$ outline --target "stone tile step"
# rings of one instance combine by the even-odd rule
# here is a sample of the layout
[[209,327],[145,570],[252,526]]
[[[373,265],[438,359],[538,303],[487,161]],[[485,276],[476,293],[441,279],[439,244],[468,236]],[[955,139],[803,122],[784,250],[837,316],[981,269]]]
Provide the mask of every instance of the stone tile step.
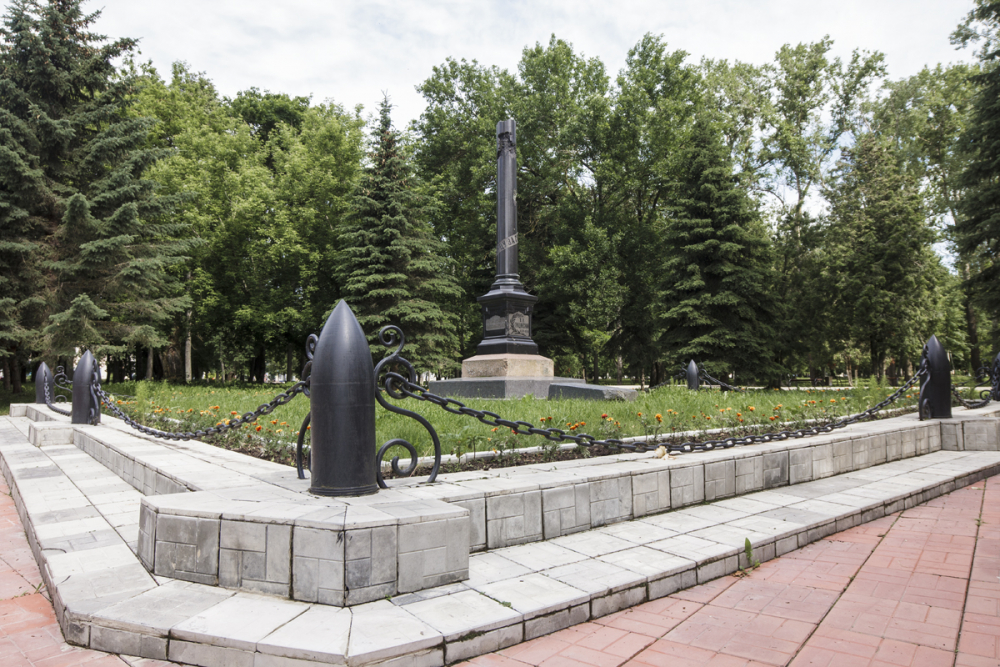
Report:
[[[9,484],[50,590],[67,640],[94,649],[205,666],[302,667],[336,664],[438,666],[502,648],[724,575],[750,564],[744,546],[749,538],[753,558],[764,561],[854,525],[904,509],[1000,472],[1000,452],[940,451],[801,484],[721,500],[563,536],[548,541],[507,547],[471,557],[469,581],[347,608],[335,608],[149,576],[124,542],[58,554],[38,549],[42,513],[81,512],[80,522],[103,516],[85,492],[89,465],[58,446],[33,447],[16,427],[0,419],[0,465]],[[117,490],[92,495],[114,499]]]

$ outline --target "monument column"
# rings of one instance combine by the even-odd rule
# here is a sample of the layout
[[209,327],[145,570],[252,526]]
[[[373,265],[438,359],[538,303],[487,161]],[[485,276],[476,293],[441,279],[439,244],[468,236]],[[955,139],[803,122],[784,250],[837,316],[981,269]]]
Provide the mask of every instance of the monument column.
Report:
[[496,129],[497,149],[497,222],[496,277],[488,293],[478,298],[483,318],[483,337],[474,356],[463,361],[461,379],[431,381],[430,388],[432,392],[447,396],[495,398],[521,397],[530,394],[540,398],[548,396],[550,386],[555,382],[583,383],[577,379],[554,378],[554,361],[538,354],[538,346],[531,338],[533,313],[537,297],[527,293],[519,279],[518,264],[516,128],[514,119],[498,122]]
[[519,280],[518,269],[518,241],[516,191],[517,173],[516,148],[516,127],[514,119],[497,123],[497,251],[496,278],[489,292],[477,299],[482,308],[484,327],[483,340],[477,348],[477,356],[501,354],[537,355],[538,349],[531,337],[533,307],[538,298],[527,293]]

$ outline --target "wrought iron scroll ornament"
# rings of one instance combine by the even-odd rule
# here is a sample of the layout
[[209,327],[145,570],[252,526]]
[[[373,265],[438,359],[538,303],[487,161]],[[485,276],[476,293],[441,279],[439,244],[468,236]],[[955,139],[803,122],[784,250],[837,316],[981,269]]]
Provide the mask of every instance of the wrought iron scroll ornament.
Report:
[[[405,343],[404,334],[398,326],[390,325],[382,328],[379,332],[378,337],[381,344],[390,348],[398,344],[397,348],[375,366],[376,388],[376,399],[386,410],[409,417],[417,421],[428,431],[434,446],[434,463],[427,482],[434,482],[439,472],[441,461],[441,444],[437,433],[430,423],[422,416],[416,413],[396,406],[387,401],[383,393],[393,399],[401,400],[414,395],[406,390],[410,387],[419,387],[416,383],[416,373],[412,364],[401,356]],[[376,468],[377,482],[380,488],[388,488],[382,475],[382,460],[390,449],[397,446],[403,447],[410,455],[410,464],[404,469],[400,469],[398,455],[391,459],[391,468],[396,477],[408,477],[414,473],[418,464],[418,454],[413,444],[402,438],[396,438],[388,441],[380,447],[376,456]],[[394,366],[401,366],[406,372],[405,376],[390,370]]]
[[43,377],[44,387],[44,396],[47,407],[57,413],[66,416],[71,416],[71,411],[56,406],[54,403],[62,401],[66,402],[66,397],[58,394],[53,396],[55,388],[67,389],[72,392],[72,385],[68,380],[63,367],[59,366],[56,370],[56,374],[51,379],[53,384],[50,384],[48,376]]
[[957,388],[952,388],[953,395],[965,408],[974,409],[984,407],[992,401],[1000,401],[1000,353],[994,360],[992,366],[982,366],[977,370],[973,379],[974,386],[979,386],[986,383],[990,384],[990,389],[981,390],[979,400],[964,399]]
[[[300,376],[306,384],[303,389],[303,392],[308,398],[310,394],[309,385],[309,381],[312,367],[312,363],[319,337],[315,334],[310,334],[307,339],[306,344],[306,354],[307,360],[304,365]],[[297,475],[299,479],[305,479],[303,460],[303,454],[304,440],[310,425],[311,419],[311,409],[306,415],[301,425],[297,439],[296,448],[296,463]]]

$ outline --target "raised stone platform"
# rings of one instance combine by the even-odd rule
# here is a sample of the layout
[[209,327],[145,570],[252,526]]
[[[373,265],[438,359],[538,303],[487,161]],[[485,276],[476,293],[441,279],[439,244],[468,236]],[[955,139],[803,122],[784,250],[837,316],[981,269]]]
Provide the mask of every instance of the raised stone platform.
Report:
[[554,383],[549,386],[548,400],[574,399],[610,401],[614,400],[627,401],[635,401],[638,396],[638,391],[630,388],[574,383]]
[[540,398],[549,396],[549,387],[554,383],[562,383],[583,384],[583,380],[576,378],[525,376],[511,376],[507,377],[478,377],[431,381],[428,388],[434,394],[457,398],[520,398],[530,395]]
[[[269,541],[285,545],[285,532],[290,533],[289,568],[292,588],[298,579],[291,562],[296,532],[311,530],[300,513],[272,523],[257,520],[284,506],[297,513],[309,499],[293,487],[299,482],[284,468],[198,443],[164,443],[136,437],[113,419],[102,427],[73,426],[74,444],[27,440],[33,422],[22,416],[0,419],[0,460],[68,641],[98,649],[200,665],[304,667],[323,664],[442,665],[528,639],[732,572],[740,562],[744,539],[750,538],[756,557],[763,561],[844,528],[911,506],[1000,471],[999,421],[995,408],[956,412],[956,420],[921,422],[909,416],[857,425],[827,436],[662,459],[636,454],[443,476],[442,484],[397,484],[393,490],[414,502],[433,500],[468,510],[468,550],[468,577],[465,581],[344,608],[245,592],[281,570],[280,559],[267,559]],[[169,517],[191,518],[211,504],[220,503],[219,518],[203,535],[218,531],[220,556],[224,549],[240,560],[241,591],[151,574],[140,562],[139,506],[156,510],[157,524]],[[44,408],[14,406],[13,414],[59,419]],[[368,502],[392,502],[383,491]],[[268,492],[250,498],[248,485]],[[306,554],[340,553],[324,548]]]

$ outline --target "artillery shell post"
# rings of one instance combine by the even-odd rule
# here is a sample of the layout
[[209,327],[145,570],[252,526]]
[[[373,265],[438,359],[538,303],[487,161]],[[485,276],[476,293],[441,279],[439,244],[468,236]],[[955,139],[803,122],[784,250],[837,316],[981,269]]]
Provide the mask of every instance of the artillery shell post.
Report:
[[696,362],[692,359],[689,363],[686,370],[687,385],[689,390],[695,391],[699,390],[700,384],[699,370]]
[[329,317],[320,334],[312,361],[310,394],[311,410],[311,450],[310,455],[311,493],[326,496],[358,496],[376,493],[378,489],[376,478],[376,381],[370,348],[361,327],[347,303],[341,300]]
[[952,394],[951,379],[951,368],[946,351],[937,338],[933,334],[924,347],[924,354],[928,373],[921,384],[918,403],[919,414],[921,419],[934,418],[952,418],[951,399]]
[[99,372],[96,360],[88,349],[82,356],[74,372],[72,395],[72,410],[71,423],[76,424],[96,424],[100,423],[101,405],[93,386],[94,374]]
[[51,393],[53,384],[53,374],[45,362],[41,362],[34,374],[35,390],[35,403],[45,405],[47,401],[45,397],[46,387],[48,387]]

